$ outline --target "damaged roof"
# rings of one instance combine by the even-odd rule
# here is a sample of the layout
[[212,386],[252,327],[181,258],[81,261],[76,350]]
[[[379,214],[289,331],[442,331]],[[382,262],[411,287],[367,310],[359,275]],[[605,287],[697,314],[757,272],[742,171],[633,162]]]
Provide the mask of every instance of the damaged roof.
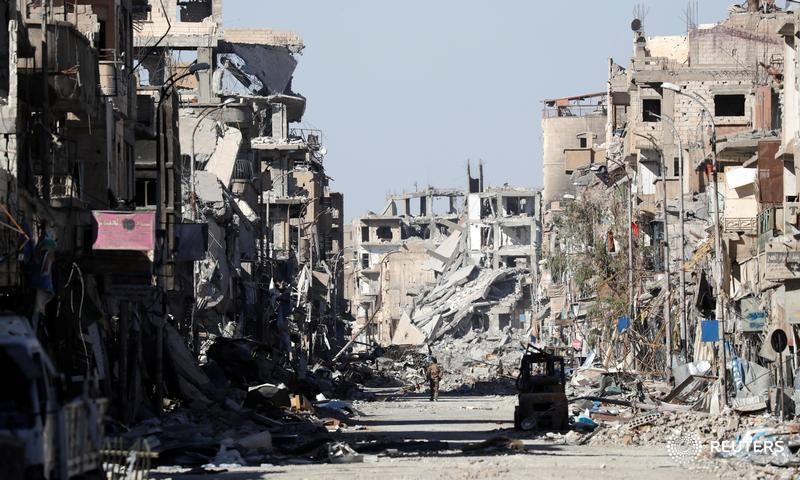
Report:
[[223,37],[224,41],[230,43],[247,44],[269,46],[287,47],[294,53],[299,53],[305,47],[303,39],[299,34],[289,31],[282,31],[266,28],[261,29],[249,28],[226,28]]

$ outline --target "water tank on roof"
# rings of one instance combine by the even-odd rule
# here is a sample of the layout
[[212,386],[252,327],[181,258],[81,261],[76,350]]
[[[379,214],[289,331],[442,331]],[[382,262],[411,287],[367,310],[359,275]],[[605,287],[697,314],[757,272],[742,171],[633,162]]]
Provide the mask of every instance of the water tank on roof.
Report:
[[112,61],[99,61],[99,76],[100,90],[102,95],[112,97],[117,96],[118,92],[117,77],[117,63]]

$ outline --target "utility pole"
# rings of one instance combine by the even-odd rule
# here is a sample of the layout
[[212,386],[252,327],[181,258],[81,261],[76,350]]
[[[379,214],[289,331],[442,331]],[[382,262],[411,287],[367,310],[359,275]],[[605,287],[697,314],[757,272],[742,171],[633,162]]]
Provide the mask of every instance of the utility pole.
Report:
[[[673,365],[672,358],[672,321],[670,311],[670,270],[669,231],[668,226],[667,191],[666,163],[663,148],[659,148],[661,160],[660,166],[662,187],[662,198],[663,232],[664,240],[662,248],[663,258],[663,275],[664,275],[662,288],[664,296],[663,311],[662,315],[664,319],[665,331],[665,344],[666,354],[665,365],[667,373],[670,374]],[[657,148],[657,144],[652,136],[639,135],[646,138]],[[653,112],[648,111],[647,114],[662,120],[662,116]]]
[[627,213],[628,233],[627,237],[628,243],[628,267],[627,271],[628,277],[628,284],[629,306],[628,312],[632,323],[637,317],[635,302],[634,269],[633,246],[633,179],[631,175],[627,170],[628,166],[608,155],[606,159],[620,166],[625,169],[625,174],[628,187],[626,191],[627,199],[626,205],[627,209]]
[[633,214],[632,210],[633,196],[633,181],[629,174],[628,176],[627,205],[628,227],[628,273],[629,307],[629,313],[631,316],[631,322],[635,321],[636,317],[635,295],[634,274],[633,243]]
[[713,208],[714,226],[714,240],[715,250],[713,271],[716,297],[715,317],[721,325],[722,331],[720,338],[722,361],[719,369],[722,380],[722,388],[721,403],[723,407],[727,405],[727,355],[725,349],[724,331],[725,327],[725,308],[723,286],[723,248],[721,234],[718,181],[718,168],[716,144],[716,126],[713,115],[704,102],[699,96],[685,92],[676,84],[665,82],[660,86],[678,94],[683,95],[699,104],[703,110],[703,114],[707,114],[712,128],[710,141],[711,149],[712,179],[714,190]]
[[680,231],[679,258],[679,285],[681,325],[682,349],[684,356],[684,361],[689,362],[688,347],[688,331],[686,305],[685,271],[684,267],[685,257],[685,246],[686,242],[685,231],[684,181],[684,165],[682,141],[673,120],[670,120],[674,130],[678,145],[679,181],[679,227]]
[[712,125],[711,143],[712,173],[714,188],[714,215],[715,221],[714,225],[715,249],[714,261],[716,272],[715,276],[717,289],[716,294],[715,315],[721,327],[722,333],[720,336],[722,363],[720,367],[720,371],[722,380],[722,391],[721,406],[727,406],[727,387],[728,383],[727,374],[727,357],[725,343],[725,311],[724,294],[722,290],[723,284],[723,261],[722,263],[723,249],[721,235],[718,177],[718,169],[716,145],[716,127],[710,113],[705,109],[711,119]]
[[680,330],[683,341],[681,348],[685,361],[688,361],[688,335],[686,305],[685,272],[683,266],[685,259],[685,221],[684,198],[684,174],[683,151],[682,140],[673,119],[665,115],[661,116],[653,114],[658,117],[667,120],[672,130],[677,141],[678,153],[679,195],[679,227],[680,233],[679,254],[679,280],[680,284],[679,288],[680,312]]

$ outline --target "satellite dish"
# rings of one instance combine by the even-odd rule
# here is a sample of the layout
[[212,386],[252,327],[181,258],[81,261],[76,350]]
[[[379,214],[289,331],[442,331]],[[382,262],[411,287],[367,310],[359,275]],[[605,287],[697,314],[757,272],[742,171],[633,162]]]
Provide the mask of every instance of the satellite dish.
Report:
[[632,31],[636,32],[640,32],[642,28],[642,22],[640,19],[636,18],[631,23],[631,27]]

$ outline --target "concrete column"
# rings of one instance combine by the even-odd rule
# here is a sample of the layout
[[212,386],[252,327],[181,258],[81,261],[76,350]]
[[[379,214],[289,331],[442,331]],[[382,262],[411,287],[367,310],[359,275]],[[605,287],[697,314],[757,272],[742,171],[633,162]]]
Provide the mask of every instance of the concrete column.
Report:
[[[198,98],[200,103],[212,103],[213,98],[212,79],[213,69],[210,69],[198,72]],[[213,49],[209,47],[203,47],[197,49],[197,59],[198,63],[207,63],[210,65],[214,65],[213,58]]]
[[500,243],[501,229],[499,224],[495,223],[492,228],[493,228],[493,234],[492,243],[493,247],[491,252],[492,258],[492,265],[495,269],[499,268],[500,264],[500,257],[498,253],[500,247]]
[[271,104],[271,110],[272,114],[271,119],[271,124],[272,128],[271,133],[271,137],[278,139],[288,139],[288,123],[289,125],[286,105],[282,104]]

